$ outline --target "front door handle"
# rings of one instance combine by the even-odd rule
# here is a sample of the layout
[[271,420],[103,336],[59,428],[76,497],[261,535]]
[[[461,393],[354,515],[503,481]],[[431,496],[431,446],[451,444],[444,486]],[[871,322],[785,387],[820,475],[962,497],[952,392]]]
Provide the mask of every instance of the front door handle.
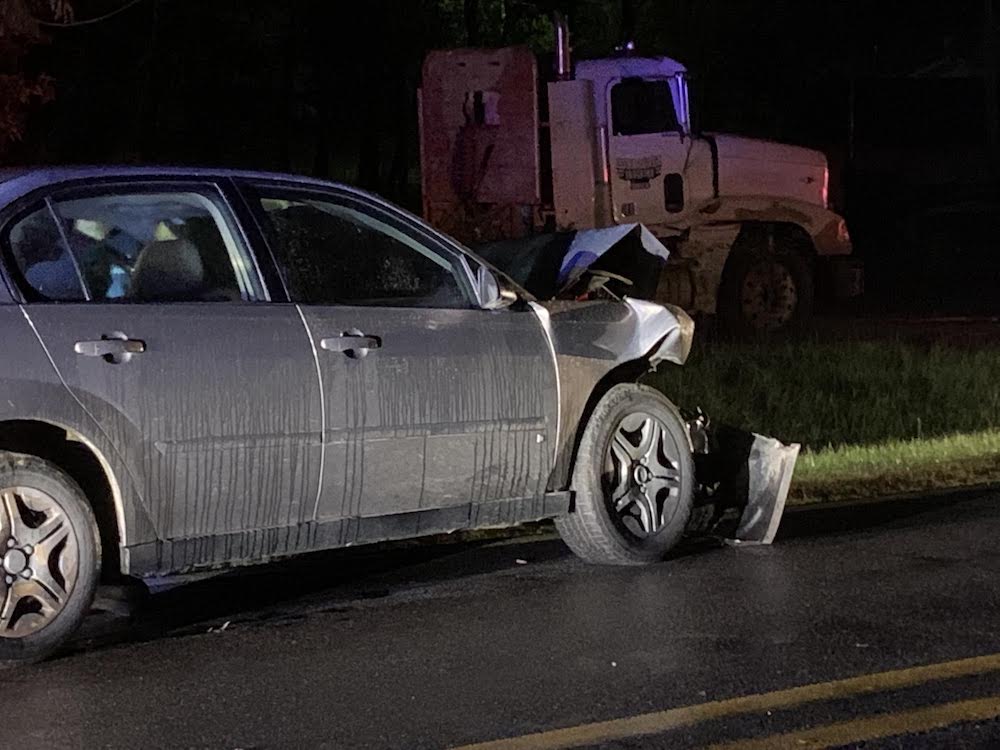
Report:
[[134,355],[145,353],[146,345],[144,341],[128,338],[118,334],[113,334],[97,340],[87,340],[75,342],[74,351],[79,355],[89,357],[101,358],[110,363],[116,364],[126,362]]
[[379,337],[367,335],[354,331],[347,331],[339,336],[320,339],[320,347],[326,351],[341,352],[352,358],[360,358],[366,356],[370,350],[381,348],[381,341]]

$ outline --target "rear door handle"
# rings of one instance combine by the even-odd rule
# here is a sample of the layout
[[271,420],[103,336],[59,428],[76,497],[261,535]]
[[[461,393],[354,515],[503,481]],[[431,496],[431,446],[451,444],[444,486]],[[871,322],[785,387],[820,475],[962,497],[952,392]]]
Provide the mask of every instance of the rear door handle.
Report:
[[99,340],[79,341],[74,344],[74,352],[82,356],[104,358],[110,361],[124,361],[132,355],[145,353],[146,345],[144,341],[132,339],[108,338]]
[[335,337],[324,338],[320,340],[320,347],[327,351],[344,353],[352,357],[358,358],[366,356],[369,350],[381,348],[381,338],[350,331]]

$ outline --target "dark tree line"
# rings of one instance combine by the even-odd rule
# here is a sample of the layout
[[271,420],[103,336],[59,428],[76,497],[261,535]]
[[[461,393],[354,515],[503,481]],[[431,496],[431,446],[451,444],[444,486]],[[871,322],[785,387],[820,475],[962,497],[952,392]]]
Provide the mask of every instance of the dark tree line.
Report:
[[[494,0],[366,0],[351,3],[322,0],[144,0],[101,23],[43,30],[29,19],[43,16],[54,22],[66,0],[4,0],[0,5],[0,150],[13,134],[24,139],[7,150],[6,161],[93,162],[107,161],[205,163],[295,170],[352,181],[412,202],[418,173],[416,97],[423,57],[429,49],[467,45],[528,44],[543,56],[553,47],[549,15],[557,8],[569,16],[576,57],[609,55],[626,38],[634,39],[640,52],[671,55],[685,62],[693,72],[692,90],[702,126],[820,146],[838,158],[847,154],[854,82],[872,72],[906,73],[959,53],[973,71],[980,71],[991,47],[983,44],[983,0],[960,0],[945,7],[892,0],[874,3],[857,0]],[[77,20],[121,8],[126,0],[72,0]],[[983,84],[978,77],[970,83],[982,99]]]

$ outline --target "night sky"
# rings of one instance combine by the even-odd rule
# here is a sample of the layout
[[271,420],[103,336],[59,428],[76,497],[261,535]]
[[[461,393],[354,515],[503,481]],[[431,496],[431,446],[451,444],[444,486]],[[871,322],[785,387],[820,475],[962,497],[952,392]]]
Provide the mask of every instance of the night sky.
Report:
[[[635,38],[640,53],[667,54],[685,62],[693,74],[693,100],[702,129],[734,132],[822,148],[830,157],[837,203],[851,221],[859,250],[868,256],[878,279],[879,263],[898,252],[903,227],[925,238],[926,212],[957,203],[976,203],[975,218],[956,220],[980,244],[994,232],[997,194],[996,123],[987,92],[996,97],[996,26],[988,30],[989,0],[960,0],[956,2],[736,0],[573,0],[538,2],[508,0],[367,0],[363,4],[320,0],[145,0],[101,23],[50,30],[50,44],[37,48],[27,63],[55,77],[57,98],[34,114],[26,139],[7,157],[14,162],[202,163],[304,172],[360,184],[414,207],[419,199],[415,95],[422,58],[428,49],[465,45],[469,40],[489,45],[528,43],[541,55],[543,70],[552,41],[548,16],[554,7],[569,14],[576,58],[606,56],[626,36]],[[77,21],[122,7],[125,0],[75,0]]]

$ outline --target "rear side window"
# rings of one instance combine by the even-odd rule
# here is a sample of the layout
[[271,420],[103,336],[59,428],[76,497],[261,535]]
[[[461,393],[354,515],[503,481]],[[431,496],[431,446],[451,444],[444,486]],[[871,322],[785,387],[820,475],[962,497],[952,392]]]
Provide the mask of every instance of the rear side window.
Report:
[[43,205],[30,213],[15,224],[8,235],[8,247],[13,264],[20,274],[23,289],[30,290],[32,298],[56,301],[73,301],[83,298],[82,278],[78,268],[60,236],[58,227],[47,207]]
[[7,250],[10,262],[29,301],[170,302],[238,301],[256,296],[255,277],[225,217],[224,208],[210,193],[182,192],[113,193],[55,201],[41,205],[14,223],[7,235]]
[[472,307],[462,264],[454,255],[424,240],[398,219],[376,208],[350,200],[316,195],[289,195],[263,190],[258,200],[263,213],[265,229],[293,301],[309,304],[332,304],[438,308],[467,308]]
[[611,91],[612,121],[614,135],[626,136],[658,133],[675,132],[680,129],[669,82],[665,80],[648,80],[637,78],[628,78],[614,85]]

